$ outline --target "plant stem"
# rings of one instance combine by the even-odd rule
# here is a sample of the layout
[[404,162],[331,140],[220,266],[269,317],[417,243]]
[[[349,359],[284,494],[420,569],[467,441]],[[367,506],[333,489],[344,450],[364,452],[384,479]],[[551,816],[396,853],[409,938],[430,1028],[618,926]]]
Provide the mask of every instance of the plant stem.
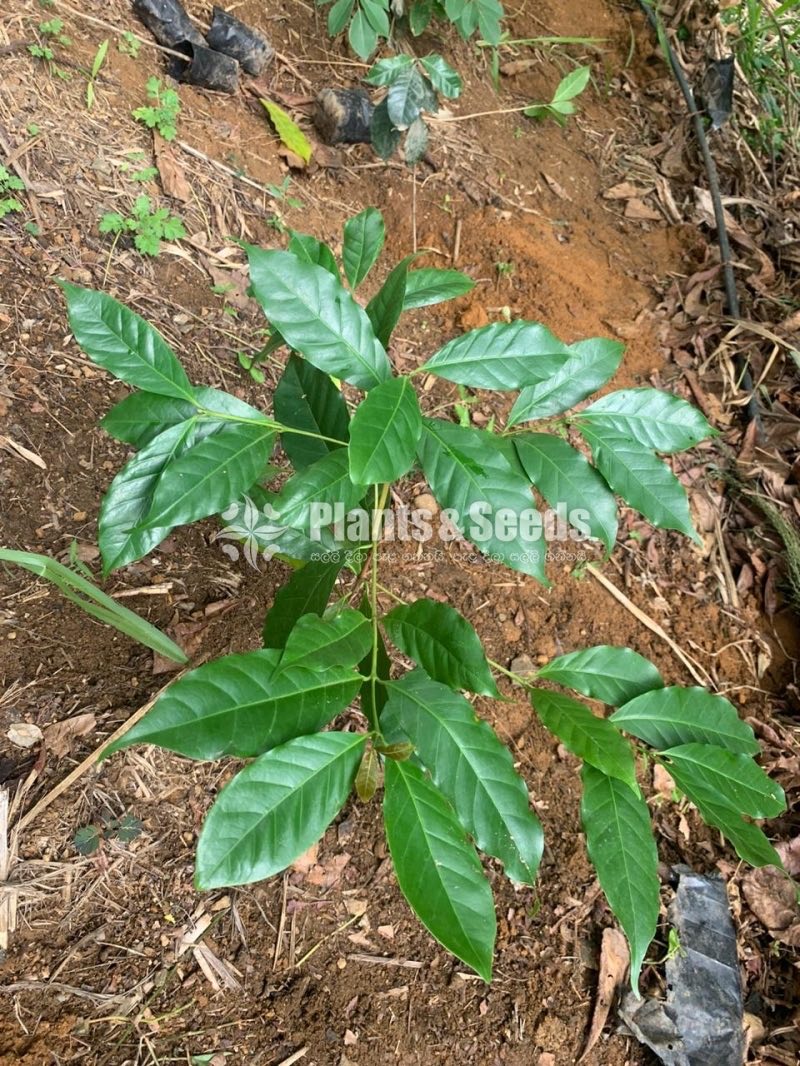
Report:
[[380,490],[377,484],[374,488],[375,510],[371,532],[372,536],[371,561],[370,602],[372,620],[372,660],[370,676],[372,727],[376,733],[380,735],[380,730],[376,705],[376,689],[378,678],[378,615],[377,598],[379,585],[378,580],[378,548],[380,532],[379,525],[379,516],[385,505],[390,489],[390,484],[384,484]]
[[280,433],[289,433],[309,437],[342,446],[346,446],[347,442],[310,431],[302,430],[287,426],[266,417],[258,419],[234,415],[213,410],[197,405],[198,414],[218,421],[225,421],[242,424],[249,424],[269,427]]

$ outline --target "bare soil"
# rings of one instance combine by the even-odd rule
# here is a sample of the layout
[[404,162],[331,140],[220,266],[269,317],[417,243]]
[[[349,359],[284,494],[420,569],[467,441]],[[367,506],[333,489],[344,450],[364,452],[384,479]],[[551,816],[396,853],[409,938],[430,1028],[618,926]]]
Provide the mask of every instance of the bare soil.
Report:
[[[717,398],[718,374],[699,378],[665,310],[665,295],[703,267],[714,235],[649,203],[652,218],[630,217],[604,191],[648,169],[680,121],[656,105],[668,82],[637,11],[611,0],[520,3],[511,14],[512,37],[559,34],[605,38],[600,53],[570,49],[595,61],[599,82],[564,129],[508,114],[434,126],[429,161],[416,169],[378,162],[368,147],[320,150],[321,164],[291,174],[297,209],[230,174],[279,185],[288,170],[256,96],[245,90],[231,99],[182,86],[178,140],[228,169],[174,147],[173,162],[189,184],[186,203],[168,199],[155,183],[144,188],[184,217],[189,238],[151,261],[97,233],[100,215],[130,204],[140,189],[122,167],[136,151],[152,162],[153,137],[130,117],[163,59],[145,46],[136,60],[118,52],[115,34],[57,5],[73,44],[62,56],[86,68],[104,37],[112,39],[91,112],[84,107],[85,78],[72,66],[64,82],[11,43],[30,40],[42,10],[34,1],[14,0],[0,25],[0,132],[30,177],[26,214],[0,223],[0,432],[27,451],[0,449],[0,543],[67,559],[73,541],[83,561],[98,571],[95,534],[99,500],[127,453],[98,428],[98,420],[126,391],[87,361],[70,336],[57,276],[109,291],[150,319],[174,345],[194,381],[221,387],[268,408],[283,356],[266,366],[266,384],[257,386],[238,365],[237,350],[257,351],[265,324],[258,308],[243,296],[242,255],[228,237],[281,245],[275,219],[338,244],[343,218],[371,203],[385,212],[390,254],[373,283],[416,244],[428,265],[456,265],[479,283],[457,304],[415,312],[404,319],[390,353],[400,368],[412,369],[455,332],[510,315],[542,320],[567,342],[591,335],[621,336],[628,348],[614,387],[654,383],[705,404],[724,437],[677,462],[703,531],[703,548],[627,516],[615,558],[553,559],[548,590],[452,544],[439,559],[409,559],[386,545],[381,578],[398,596],[425,594],[448,600],[474,622],[492,658],[504,664],[525,653],[536,663],[591,643],[627,644],[653,659],[669,683],[694,683],[682,660],[592,576],[572,577],[576,563],[592,560],[629,600],[664,628],[708,682],[737,702],[763,735],[768,763],[790,790],[800,786],[796,744],[795,625],[781,600],[767,616],[760,584],[736,581],[718,522],[722,488],[713,471],[724,445],[739,439],[735,415]],[[23,830],[9,878],[18,892],[17,924],[0,970],[0,1062],[127,1064],[206,1061],[257,1064],[567,1064],[576,1061],[585,1043],[596,987],[600,935],[612,921],[587,860],[579,830],[577,762],[542,729],[516,689],[503,685],[509,702],[479,701],[479,709],[512,744],[546,831],[547,847],[537,889],[514,889],[491,869],[500,925],[495,981],[488,987],[432,942],[400,898],[381,837],[379,805],[350,803],[322,841],[315,859],[279,878],[228,893],[197,894],[192,884],[194,844],[204,815],[231,766],[196,764],[154,749],[129,750],[86,772]],[[30,575],[8,571],[0,600],[0,770],[14,807],[11,826],[171,678],[149,652],[91,621]],[[258,645],[261,621],[286,570],[230,563],[208,523],[177,531],[150,557],[112,576],[106,588],[180,641],[195,663]],[[795,1056],[798,970],[743,903],[736,857],[694,814],[649,788],[663,862],[723,872],[734,904],[749,1009],[761,1018],[777,1056]],[[307,124],[308,101],[322,86],[354,84],[365,69],[323,32],[324,14],[310,4],[245,1],[234,12],[267,34],[280,54],[260,86]],[[466,91],[452,111],[465,115],[545,98],[566,68],[565,53],[533,53],[537,64],[492,90],[486,57],[442,31],[416,42],[420,52],[441,50],[466,77]],[[5,735],[13,722],[48,726],[89,712],[95,726],[62,751],[14,746]],[[143,821],[142,835],[82,857],[72,843],[77,829],[126,812]],[[586,1066],[643,1066],[656,1060],[620,1030],[613,1017]],[[146,35],[124,3],[85,0],[81,13]],[[477,425],[506,412],[497,396],[481,395],[470,411]],[[795,814],[769,826],[776,840],[797,834]],[[691,184],[693,160],[672,183],[679,203]],[[647,966],[644,985],[655,993],[663,980],[656,964]],[[452,402],[456,393],[439,382],[428,404]],[[427,486],[409,479],[399,491],[410,500]],[[231,279],[239,289],[225,298],[211,288]],[[207,18],[211,5],[189,3],[191,14]],[[38,237],[22,229],[24,218],[39,221]],[[650,959],[664,956],[666,932]]]

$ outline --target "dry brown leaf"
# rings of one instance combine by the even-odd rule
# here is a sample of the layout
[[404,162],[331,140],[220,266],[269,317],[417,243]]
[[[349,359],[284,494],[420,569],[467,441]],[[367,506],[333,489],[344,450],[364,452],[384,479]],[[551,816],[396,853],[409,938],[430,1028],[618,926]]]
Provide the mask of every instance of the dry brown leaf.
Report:
[[796,877],[800,872],[800,834],[791,841],[776,845],[776,848],[782,860],[787,873],[792,877]]
[[797,905],[794,886],[788,876],[775,866],[765,866],[748,872],[742,881],[742,888],[745,899],[755,915],[775,939],[792,944],[800,944],[800,916]]
[[551,191],[559,198],[563,200],[571,201],[571,198],[564,188],[556,180],[546,173],[542,171],[542,175]]
[[635,198],[627,201],[624,213],[625,217],[632,220],[653,221],[663,221],[662,213],[641,199]]
[[319,844],[315,843],[305,852],[301,855],[291,864],[290,869],[295,872],[305,875],[316,865],[318,853]]
[[96,726],[96,719],[93,713],[86,712],[47,726],[44,731],[44,741],[48,750],[57,757],[65,756],[70,752],[72,739],[91,733]]
[[602,938],[597,993],[592,1020],[585,1047],[577,1062],[581,1062],[595,1045],[601,1034],[608,1017],[616,991],[623,981],[630,962],[629,950],[625,938],[619,930],[609,927],[604,930]]
[[278,154],[292,170],[305,170],[309,164],[303,158],[288,148],[283,144],[278,150]]
[[179,161],[173,147],[154,131],[154,152],[156,165],[158,169],[163,190],[167,195],[183,202],[189,202],[193,196],[182,165]]
[[624,181],[602,192],[603,198],[612,200],[645,197],[652,191],[652,187],[641,188],[627,181]]
[[306,878],[307,883],[326,890],[330,888],[338,882],[351,856],[347,853],[340,853],[324,864],[316,865],[310,870]]
[[499,69],[501,74],[511,77],[524,72],[532,68],[536,65],[537,61],[533,59],[523,59],[519,60],[510,61],[501,65]]

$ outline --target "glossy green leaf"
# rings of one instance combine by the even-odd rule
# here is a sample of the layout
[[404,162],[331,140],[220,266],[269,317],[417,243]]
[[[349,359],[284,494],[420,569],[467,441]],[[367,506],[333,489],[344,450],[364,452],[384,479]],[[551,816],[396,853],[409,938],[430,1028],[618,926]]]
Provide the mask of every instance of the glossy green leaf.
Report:
[[303,662],[315,666],[354,666],[366,656],[372,645],[372,628],[369,620],[360,612],[350,609],[344,609],[330,617],[320,617],[316,614],[307,614],[299,619],[289,635],[281,662],[281,670],[295,662]]
[[344,804],[351,788],[366,741],[364,734],[324,732],[295,738],[262,755],[239,772],[220,793],[206,818],[197,845],[195,881],[198,890],[204,890],[246,884],[266,878],[283,870],[317,841]]
[[403,311],[438,304],[464,295],[474,289],[474,282],[467,275],[455,270],[431,268],[423,268],[407,272]]
[[644,447],[665,453],[672,453],[690,448],[716,433],[698,408],[662,390],[647,388],[638,388],[613,392],[601,398],[577,415],[579,423],[589,422],[594,425],[631,438]]
[[462,90],[462,80],[458,73],[438,54],[431,54],[420,59],[421,64],[425,70],[435,90],[447,98],[454,99],[458,97]]
[[70,600],[91,616],[121,632],[172,661],[183,664],[187,661],[186,655],[171,639],[148,622],[107,595],[80,574],[47,556],[29,552],[0,549],[0,563],[9,563],[17,565],[51,582]]
[[286,647],[291,633],[300,619],[309,614],[321,616],[325,610],[342,564],[337,562],[323,562],[312,561],[292,572],[290,577],[277,591],[273,604],[266,614],[262,634],[264,647],[281,649]]
[[497,323],[473,330],[450,341],[425,363],[423,369],[451,381],[472,387],[499,390],[514,390],[545,381],[559,370],[569,359],[570,352],[545,326],[535,322],[517,321],[509,324]]
[[370,25],[380,37],[388,37],[390,30],[389,16],[387,10],[387,0],[358,0]]
[[583,66],[573,70],[561,79],[553,97],[553,103],[559,103],[573,99],[585,90],[591,75],[591,67]]
[[364,81],[371,85],[379,87],[385,87],[391,84],[400,72],[408,69],[413,65],[414,59],[409,55],[401,53],[378,60],[364,77]]
[[761,829],[745,819],[735,810],[717,801],[714,795],[701,788],[693,787],[691,793],[687,791],[686,794],[697,809],[703,820],[709,825],[717,828],[733,847],[741,859],[753,866],[758,867],[768,865],[782,866],[781,858]]
[[429,128],[422,117],[417,117],[408,128],[403,149],[403,157],[407,165],[412,166],[419,162],[426,154],[429,142]]
[[648,808],[641,794],[614,777],[609,777],[590,765],[584,764],[581,773],[583,788],[581,815],[589,857],[596,870],[601,887],[629,942],[631,958],[631,986],[638,995],[638,983],[642,962],[656,931],[659,909],[658,855],[652,832]]
[[[528,481],[521,469],[516,469],[504,453],[505,444],[489,432],[460,426],[438,419],[424,419],[418,454],[426,478],[436,498],[445,508],[452,509],[454,525],[483,553],[513,569],[529,574],[544,584],[548,584],[544,567],[546,547],[542,539],[541,519],[536,513]],[[508,510],[516,524],[515,534],[508,539],[499,536],[494,521],[499,511]]]
[[[273,397],[275,419],[284,425],[302,431],[302,434],[282,433],[281,445],[298,472],[338,447],[333,441],[347,442],[349,433],[349,418],[345,402],[340,391],[328,375],[295,354],[291,354]],[[331,439],[325,440],[303,434],[317,434]]]
[[590,536],[601,541],[610,551],[615,544],[618,524],[617,508],[614,496],[599,473],[589,463],[583,455],[562,439],[551,434],[531,433],[512,437],[514,446],[523,468],[533,484],[553,509],[562,508],[571,524],[584,536]]
[[247,245],[253,291],[271,324],[277,329],[288,345],[301,353],[318,369],[341,378],[362,389],[368,389],[389,378],[391,371],[385,351],[375,336],[365,312],[333,276],[323,267],[301,261],[290,252],[260,249]]
[[260,478],[267,466],[274,445],[275,433],[270,426],[230,423],[170,461],[163,470],[154,491],[151,506],[142,523],[143,528],[161,528],[189,523],[222,511]]
[[102,428],[113,437],[138,449],[142,448],[166,429],[185,421],[195,415],[197,410],[193,402],[153,393],[137,391],[130,394],[112,408],[101,421]]
[[422,430],[422,419],[416,394],[409,378],[402,377],[393,379],[373,389],[359,406],[351,423],[351,438],[349,450],[349,467],[351,480],[357,485],[368,485],[395,481],[406,473],[414,464],[417,446]]
[[385,767],[384,815],[387,840],[400,889],[419,919],[439,943],[476,971],[486,981],[490,981],[496,929],[496,920],[491,891],[474,848],[468,841],[450,806],[440,792],[412,762],[387,760]]
[[735,707],[725,698],[712,694],[700,687],[669,686],[639,695],[628,702],[617,704],[620,708],[610,717],[617,727],[637,737],[658,750],[694,743],[714,745],[745,754],[757,754],[760,749],[751,727],[739,717]]
[[373,207],[369,207],[344,223],[343,235],[342,258],[347,279],[352,289],[356,289],[366,277],[379,256],[385,242],[385,228],[382,213]]
[[333,253],[327,244],[311,236],[291,230],[287,250],[295,255],[301,261],[320,266],[327,270],[335,279],[340,280],[339,269]]
[[336,449],[290,478],[274,499],[273,504],[278,523],[301,530],[313,538],[316,529],[327,527],[334,518],[324,522],[326,505],[342,507],[342,517],[359,503],[365,492],[365,487],[354,484],[349,474],[348,449]]
[[408,12],[409,29],[414,36],[420,36],[427,28],[433,16],[434,0],[414,0]]
[[370,130],[372,146],[379,157],[385,160],[391,157],[400,142],[401,135],[399,130],[394,125],[389,117],[387,100],[385,97],[376,107],[374,111]]
[[410,738],[436,785],[453,806],[460,824],[472,837],[480,850],[500,860],[508,877],[519,883],[533,884],[543,851],[543,834],[540,822],[529,806],[527,786],[514,770],[511,753],[500,741],[488,723],[477,718],[471,704],[462,696],[428,677],[419,669],[388,685],[389,699],[381,718],[381,726],[387,738],[399,733]]
[[390,85],[386,99],[388,115],[393,125],[400,129],[406,129],[425,111],[432,113],[438,109],[437,99],[430,85],[414,65],[399,72]]
[[[663,691],[664,682],[657,668],[648,660],[629,648],[604,645],[600,645],[563,655],[554,659],[538,671],[536,676],[576,690],[591,698],[596,699],[615,707],[620,707],[644,693],[659,697]],[[614,714],[609,719],[619,728],[628,729],[619,719],[619,714]],[[634,729],[628,731],[639,736]]]
[[500,695],[486,659],[479,637],[470,623],[451,606],[429,599],[422,598],[409,605],[402,605],[395,608],[382,619],[383,626],[392,642],[405,654],[420,666],[433,679],[455,689],[461,689],[496,697]]
[[92,361],[126,383],[142,390],[193,402],[192,388],[183,368],[162,336],[142,318],[120,303],[104,293],[79,287],[64,281],[59,281],[66,297],[70,327],[77,343]]
[[407,256],[392,269],[382,287],[366,306],[366,312],[377,338],[386,348],[404,307],[404,296],[409,262],[415,257]]
[[328,14],[328,32],[329,36],[334,37],[338,35],[348,23],[356,0],[337,0],[331,7]]
[[363,10],[359,7],[355,12],[349,26],[348,33],[348,40],[354,52],[364,61],[368,60],[375,50],[378,43],[378,35],[369,22]]
[[685,490],[667,465],[650,450],[603,425],[584,421],[579,424],[580,431],[589,444],[596,466],[614,492],[657,527],[679,530],[700,544],[700,539],[692,524]]
[[258,755],[293,738],[320,730],[351,703],[360,686],[362,679],[349,668],[308,666],[298,663],[281,669],[279,649],[263,649],[247,653],[227,655],[190,672],[171,685],[159,698],[144,718],[105,751],[104,756],[135,743],[155,744],[195,759],[212,760],[228,755],[246,758]]
[[567,346],[570,355],[568,361],[547,380],[523,389],[513,406],[508,418],[508,427],[527,421],[549,417],[569,410],[608,381],[618,369],[625,348],[621,343],[603,338],[590,338]]
[[638,793],[632,746],[608,720],[597,716],[584,704],[564,695],[536,688],[530,692],[531,702],[537,715],[548,730],[558,737],[568,750],[606,775],[622,781]]
[[306,163],[310,161],[312,153],[312,146],[302,131],[286,112],[274,102],[261,98],[260,102],[265,109],[283,145],[300,158]]
[[162,432],[138,452],[117,474],[102,501],[98,523],[98,544],[103,562],[103,575],[145,556],[169,534],[174,525],[167,525],[162,528],[141,528],[141,523],[150,510],[154,494],[164,470],[178,457],[191,447],[197,430],[196,419],[189,419]]
[[781,814],[786,808],[785,797],[782,789],[750,756],[711,744],[687,743],[664,750],[662,754],[669,761],[668,768],[678,787],[692,799],[693,793],[713,796],[718,803],[755,818],[770,818]]

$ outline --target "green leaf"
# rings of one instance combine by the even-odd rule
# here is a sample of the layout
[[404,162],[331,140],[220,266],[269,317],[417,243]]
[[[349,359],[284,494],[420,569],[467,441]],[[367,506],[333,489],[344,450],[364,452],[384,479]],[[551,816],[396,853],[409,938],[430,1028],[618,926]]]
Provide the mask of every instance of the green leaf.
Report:
[[281,871],[318,840],[344,804],[350,791],[366,741],[366,735],[340,732],[324,732],[295,738],[264,754],[240,771],[221,792],[206,818],[197,845],[195,882],[199,891],[245,884],[269,877]]
[[359,8],[355,13],[350,23],[348,34],[348,40],[354,51],[363,61],[367,61],[376,49],[378,42],[378,35],[369,22],[363,10]]
[[414,65],[398,72],[391,84],[386,99],[388,115],[394,126],[400,129],[406,129],[425,111],[432,113],[438,109],[437,99],[430,85]]
[[499,390],[512,390],[545,381],[569,360],[569,351],[547,328],[539,323],[517,321],[509,324],[497,323],[473,330],[449,342],[429,359],[422,369],[456,383],[472,387]]
[[328,15],[328,35],[335,38],[344,28],[347,24],[354,6],[355,0],[337,0],[330,9]]
[[[615,707],[619,707],[644,693],[657,697],[663,692],[663,680],[657,668],[648,660],[629,648],[604,645],[600,645],[560,656],[539,670],[536,676],[576,690],[591,698],[596,699]],[[609,719],[619,728],[628,728],[618,721],[619,715],[614,713]],[[638,736],[635,730],[626,730]]]
[[356,289],[366,277],[379,256],[385,240],[385,228],[382,213],[373,207],[369,207],[344,223],[342,258],[347,279],[352,289]]
[[587,420],[579,424],[579,430],[590,446],[595,464],[612,490],[657,527],[677,530],[684,533],[698,543],[702,543],[692,524],[685,490],[664,462],[644,447],[611,429]]
[[370,621],[360,612],[350,609],[344,609],[332,617],[323,619],[316,614],[307,614],[299,619],[289,635],[281,662],[281,670],[299,660],[314,666],[354,666],[366,656],[372,645],[372,631]]
[[462,689],[493,697],[501,696],[489,668],[479,637],[473,627],[460,613],[450,606],[433,600],[421,598],[409,605],[397,606],[381,620],[391,641],[405,654],[425,670],[431,678],[455,689]]
[[420,161],[424,156],[427,150],[429,141],[429,131],[425,122],[421,117],[417,117],[409,126],[405,140],[403,153],[406,164],[412,166]]
[[181,455],[170,460],[161,473],[154,491],[151,506],[142,524],[144,529],[171,527],[192,522],[222,511],[259,479],[268,463],[275,439],[275,431],[269,426],[230,423]]
[[665,750],[662,754],[669,762],[667,767],[679,788],[692,799],[693,793],[713,796],[718,804],[755,818],[768,818],[777,816],[786,809],[785,796],[780,786],[770,778],[754,760],[747,755],[710,744],[686,743]]
[[559,83],[553,97],[553,104],[571,100],[581,94],[588,84],[591,74],[591,67],[583,66],[572,71],[563,78]]
[[424,68],[435,90],[447,98],[454,99],[458,97],[462,90],[462,81],[459,75],[444,59],[441,55],[431,54],[420,59],[420,63]]
[[710,693],[699,687],[670,686],[641,694],[622,705],[610,718],[617,727],[637,737],[658,750],[662,750],[692,743],[716,745],[730,751],[746,754],[756,754],[761,750],[750,726],[740,719],[735,708],[727,699]]
[[285,111],[276,104],[261,97],[260,102],[267,112],[272,123],[282,143],[292,152],[299,157],[306,163],[310,161],[312,153],[311,145],[301,130]]
[[253,291],[267,317],[289,346],[300,352],[318,369],[341,378],[360,388],[367,389],[389,378],[391,371],[385,351],[375,336],[365,312],[325,268],[302,262],[290,252],[266,251],[247,245]]
[[39,554],[4,549],[0,549],[0,561],[15,564],[49,581],[58,587],[64,596],[94,618],[114,628],[168,659],[181,664],[187,661],[186,655],[172,640],[138,615],[126,608],[104,593],[84,577],[53,559]]
[[378,60],[371,68],[363,80],[369,84],[378,87],[384,87],[392,84],[400,72],[410,69],[414,61],[410,55],[399,54]]
[[349,450],[350,479],[357,485],[368,485],[395,481],[406,473],[414,464],[417,446],[422,430],[422,419],[416,394],[408,378],[403,377],[392,379],[372,390],[357,409],[351,423],[351,438]]
[[531,702],[538,716],[547,729],[560,739],[568,750],[606,775],[622,781],[638,794],[632,746],[608,720],[593,714],[585,704],[559,694],[536,688],[530,691]]
[[292,573],[288,581],[278,589],[272,606],[265,617],[262,634],[264,647],[280,649],[285,647],[295,626],[302,617],[311,614],[321,616],[326,608],[338,574],[342,567],[341,563],[312,561]]
[[101,421],[100,425],[111,436],[138,449],[143,448],[164,430],[187,420],[198,412],[194,402],[148,392],[134,392],[113,407]]
[[314,540],[317,531],[328,527],[336,518],[336,514],[328,521],[324,521],[324,509],[326,505],[340,509],[342,520],[348,511],[357,506],[365,492],[365,487],[352,483],[349,470],[348,449],[336,449],[289,479],[275,498],[272,504],[280,524],[302,530]]
[[591,765],[584,764],[581,773],[583,788],[581,815],[589,857],[596,870],[601,887],[629,942],[631,957],[631,986],[638,995],[638,981],[643,959],[656,931],[659,909],[658,855],[652,833],[648,808],[642,796],[616,778],[605,775]]
[[363,756],[356,775],[354,785],[357,796],[363,802],[369,802],[375,794],[378,788],[380,772],[380,762],[375,748],[371,744],[364,752]]
[[70,327],[77,343],[91,360],[128,384],[146,391],[192,402],[192,389],[183,368],[161,335],[139,316],[117,301],[103,293],[79,287],[64,281],[59,281],[67,300]]
[[465,295],[474,288],[474,282],[466,275],[458,271],[433,268],[425,268],[407,272],[403,311],[436,304]]
[[98,523],[98,542],[103,562],[103,575],[145,556],[169,534],[173,526],[168,524],[162,528],[141,528],[141,523],[150,510],[154,494],[164,471],[172,461],[191,448],[197,429],[197,421],[193,418],[167,429],[153,439],[118,472],[102,501]]
[[213,760],[228,754],[248,759],[296,737],[319,731],[354,700],[362,679],[349,668],[308,666],[298,663],[282,668],[279,649],[264,649],[247,653],[227,655],[190,672],[171,685],[159,698],[144,718],[104,752],[104,756],[135,743],[154,744],[194,759]]
[[621,343],[603,338],[591,338],[566,346],[570,355],[568,360],[558,371],[545,381],[523,389],[511,410],[507,423],[509,427],[528,421],[544,418],[569,410],[608,381],[618,369],[625,348]]
[[782,866],[781,858],[764,833],[759,827],[745,820],[737,811],[716,801],[715,797],[704,790],[693,787],[691,791],[686,791],[686,795],[696,807],[703,820],[708,824],[718,829],[734,848],[741,859],[753,866],[758,867],[768,865]]
[[[529,574],[547,586],[544,566],[545,550],[542,540],[541,516],[536,513],[528,481],[521,470],[514,467],[504,453],[505,445],[491,433],[435,419],[424,419],[418,454],[426,479],[438,501],[454,513],[449,516],[463,535],[481,551],[511,568]],[[498,512],[506,510],[517,518],[517,528],[510,538],[498,535],[495,522]]]
[[391,157],[399,143],[401,135],[389,116],[387,99],[385,97],[376,107],[374,111],[370,130],[372,146],[379,157],[385,160]]
[[420,669],[389,685],[389,700],[381,715],[381,726],[388,737],[400,732],[411,739],[435,784],[454,807],[459,822],[475,841],[479,849],[501,861],[509,878],[520,883],[533,884],[543,852],[543,834],[540,822],[529,806],[527,786],[514,770],[512,756],[487,723],[477,718],[471,705],[465,698],[426,676]]
[[588,422],[598,427],[605,427],[615,433],[630,437],[645,448],[665,453],[672,453],[690,448],[716,433],[698,408],[662,390],[647,388],[639,388],[613,392],[596,401],[577,416],[578,424]]
[[389,17],[386,9],[388,5],[388,0],[360,0],[361,7],[368,22],[377,34],[385,38],[388,37],[390,30]]
[[551,434],[531,433],[513,437],[513,443],[522,466],[533,484],[553,509],[563,509],[565,516],[583,537],[588,535],[602,541],[610,551],[615,544],[618,522],[616,501],[601,476],[588,462],[583,455],[562,439]]
[[332,439],[326,441],[300,434],[282,433],[281,445],[298,472],[339,447],[333,440],[347,442],[349,434],[349,418],[344,398],[329,376],[295,354],[291,354],[273,397],[275,418],[284,425],[309,433],[318,434]]
[[340,280],[339,269],[332,251],[327,244],[311,236],[294,231],[291,232],[287,250],[296,256],[299,260],[323,267],[338,280]]
[[392,269],[378,293],[371,299],[366,308],[366,312],[376,336],[384,347],[388,347],[390,338],[404,308],[404,297],[408,265],[414,256],[407,256]]
[[409,28],[413,36],[420,36],[427,28],[433,16],[433,0],[413,0],[408,15]]
[[496,920],[491,892],[474,848],[467,840],[451,808],[436,787],[411,762],[388,760],[385,766],[384,814],[387,840],[400,888],[418,918],[440,944],[472,968],[486,981],[490,981],[496,929]]

